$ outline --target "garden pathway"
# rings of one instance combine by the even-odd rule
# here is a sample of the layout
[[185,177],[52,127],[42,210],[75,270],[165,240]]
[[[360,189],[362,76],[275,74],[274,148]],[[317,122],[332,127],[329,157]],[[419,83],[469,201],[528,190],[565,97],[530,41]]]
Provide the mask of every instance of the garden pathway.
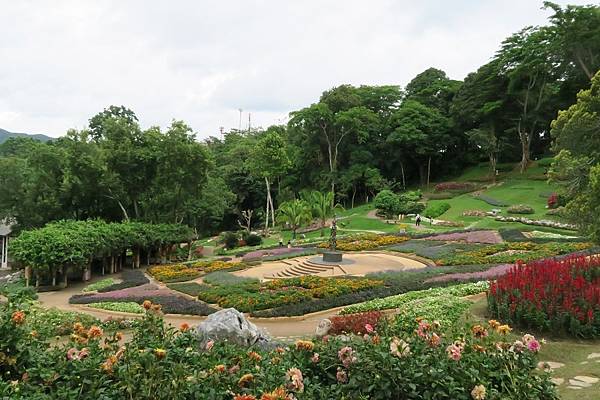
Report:
[[[286,317],[265,319],[263,318],[249,318],[249,320],[258,326],[266,330],[273,336],[279,338],[289,338],[310,336],[314,334],[316,328],[320,320],[337,314],[337,310],[334,309],[308,315],[303,317]],[[69,298],[76,294],[81,294],[81,290],[91,282],[84,283],[75,283],[71,284],[65,289],[58,291],[39,293],[39,300],[46,308],[55,307],[62,310],[78,312],[84,312],[97,318],[103,320],[111,316],[114,317],[132,316],[132,314],[124,314],[115,312],[100,310],[96,310],[80,305],[75,305],[69,304]],[[167,314],[164,318],[165,322],[175,327],[179,327],[183,322],[193,326],[203,321],[206,317],[199,316]]]

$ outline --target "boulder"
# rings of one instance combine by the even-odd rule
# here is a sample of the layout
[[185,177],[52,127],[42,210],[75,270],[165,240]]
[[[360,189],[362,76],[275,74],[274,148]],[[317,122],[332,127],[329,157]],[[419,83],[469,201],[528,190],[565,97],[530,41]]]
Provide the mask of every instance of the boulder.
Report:
[[266,331],[260,329],[255,325],[247,320],[244,314],[233,308],[228,308],[216,312],[208,316],[206,320],[200,323],[196,328],[196,332],[199,336],[200,348],[206,348],[208,341],[226,341],[247,347],[252,346],[256,346],[265,349],[270,349],[276,347],[277,345]]
[[315,332],[315,336],[320,339],[321,338],[322,338],[328,334],[332,326],[332,324],[331,320],[327,319],[322,319],[319,323],[317,327]]
[[22,269],[13,273],[0,277],[0,284],[11,283],[15,283],[19,281],[24,277]]

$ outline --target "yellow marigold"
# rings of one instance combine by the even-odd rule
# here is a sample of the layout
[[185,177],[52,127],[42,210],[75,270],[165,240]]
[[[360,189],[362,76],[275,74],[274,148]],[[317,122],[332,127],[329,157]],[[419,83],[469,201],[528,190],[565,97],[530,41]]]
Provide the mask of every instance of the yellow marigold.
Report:
[[259,362],[262,360],[262,356],[256,352],[252,351],[249,351],[247,354],[249,358],[257,362]]
[[16,311],[14,312],[13,313],[11,319],[14,324],[19,325],[23,324],[25,321],[25,313],[22,311]]
[[100,327],[96,326],[91,326],[87,333],[88,338],[94,338],[99,337],[103,335],[103,331]]
[[312,352],[314,348],[314,344],[312,341],[304,340],[297,340],[295,343],[296,350],[302,350]]
[[166,350],[160,348],[156,348],[154,351],[155,355],[160,359],[164,358],[166,355]]
[[142,305],[144,309],[149,310],[152,306],[152,302],[149,300],[145,300]]
[[486,390],[484,386],[482,385],[477,385],[472,389],[471,393],[471,397],[475,400],[485,400],[486,396]]
[[276,365],[280,363],[281,362],[281,358],[276,356],[271,358],[271,364]]
[[497,332],[501,334],[505,335],[511,332],[512,330],[512,328],[508,325],[504,324],[506,325],[501,325],[496,328]]
[[116,332],[115,336],[116,340],[120,341],[121,340],[123,339],[123,333],[121,332]]
[[80,322],[76,322],[73,326],[73,331],[78,334],[82,334],[85,330],[85,327]]
[[242,387],[246,387],[247,386],[254,381],[254,377],[253,374],[247,373],[249,374],[245,374],[239,379],[238,384],[238,386]]
[[38,332],[36,330],[32,330],[30,333],[30,336],[34,338],[38,337]]

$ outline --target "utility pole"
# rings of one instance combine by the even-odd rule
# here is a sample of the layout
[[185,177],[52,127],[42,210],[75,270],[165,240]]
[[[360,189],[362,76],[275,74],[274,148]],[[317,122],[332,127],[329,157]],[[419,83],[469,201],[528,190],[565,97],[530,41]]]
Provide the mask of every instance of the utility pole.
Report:
[[238,131],[241,131],[241,127],[242,115],[242,111],[244,111],[240,108],[238,109],[239,111],[239,124]]
[[223,140],[224,136],[224,127],[222,126],[219,128],[221,140]]
[[248,132],[250,132],[251,126],[251,113],[249,113],[248,116]]

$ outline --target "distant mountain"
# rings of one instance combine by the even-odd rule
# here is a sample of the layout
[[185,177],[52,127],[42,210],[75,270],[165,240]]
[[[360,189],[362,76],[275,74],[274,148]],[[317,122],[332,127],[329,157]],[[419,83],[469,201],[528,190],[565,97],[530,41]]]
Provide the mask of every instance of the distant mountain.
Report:
[[52,140],[52,138],[48,136],[41,134],[16,133],[10,132],[0,128],[0,144],[12,137],[30,137],[30,138],[44,142],[51,140]]

